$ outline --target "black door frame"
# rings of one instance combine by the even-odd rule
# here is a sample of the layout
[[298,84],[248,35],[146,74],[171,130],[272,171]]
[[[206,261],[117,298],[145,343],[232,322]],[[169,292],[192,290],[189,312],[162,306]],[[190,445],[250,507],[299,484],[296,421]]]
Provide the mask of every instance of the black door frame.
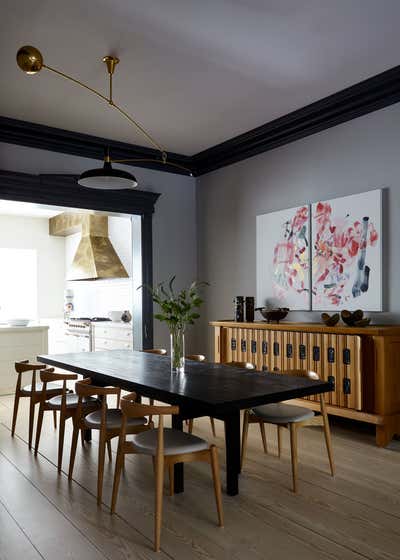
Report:
[[[121,213],[141,216],[141,248],[142,270],[142,283],[152,287],[153,283],[152,223],[152,216],[154,212],[154,206],[160,194],[141,190],[130,190],[112,191],[88,189],[77,185],[77,175],[61,175],[45,174],[37,175],[0,170],[0,199],[49,205]],[[153,302],[151,296],[147,290],[142,290],[142,341],[143,349],[153,348]]]

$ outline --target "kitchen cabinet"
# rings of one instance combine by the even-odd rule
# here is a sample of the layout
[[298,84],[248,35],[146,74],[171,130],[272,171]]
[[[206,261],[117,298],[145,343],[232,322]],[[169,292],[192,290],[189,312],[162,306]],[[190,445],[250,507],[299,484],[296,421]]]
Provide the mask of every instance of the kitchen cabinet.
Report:
[[24,327],[10,327],[6,325],[0,325],[0,395],[13,393],[15,391],[16,379],[17,379],[14,365],[16,361],[28,360],[36,363],[38,354],[48,353],[48,326],[38,326],[36,325]]
[[92,324],[92,349],[95,351],[126,349],[133,350],[133,333],[132,324],[128,323],[128,324],[117,322],[97,322]]

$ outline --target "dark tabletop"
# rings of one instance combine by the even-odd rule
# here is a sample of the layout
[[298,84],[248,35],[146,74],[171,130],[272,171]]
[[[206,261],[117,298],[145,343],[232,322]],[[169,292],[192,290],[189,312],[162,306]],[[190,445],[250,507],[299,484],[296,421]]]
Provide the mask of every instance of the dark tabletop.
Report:
[[39,361],[90,377],[103,385],[115,385],[127,390],[137,391],[142,395],[159,399],[172,404],[178,404],[187,408],[195,407],[222,413],[230,410],[248,408],[265,403],[274,402],[331,391],[330,385],[325,382],[275,373],[258,372],[241,369],[227,365],[203,362],[186,361],[184,374],[170,374],[170,357],[127,350],[112,350],[103,352],[75,353],[37,356]]

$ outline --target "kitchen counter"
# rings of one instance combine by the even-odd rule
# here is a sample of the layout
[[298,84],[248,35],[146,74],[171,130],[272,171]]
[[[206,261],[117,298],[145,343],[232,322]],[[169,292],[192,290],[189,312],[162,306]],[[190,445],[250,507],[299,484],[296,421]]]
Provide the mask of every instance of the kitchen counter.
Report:
[[[9,394],[14,392],[17,378],[15,371],[15,362],[25,360],[36,362],[38,355],[48,351],[48,325],[42,325],[33,322],[25,327],[14,327],[4,324],[0,324],[0,394]],[[31,381],[30,376],[27,372],[23,380],[23,384],[29,384]]]
[[41,325],[36,323],[32,323],[22,327],[11,326],[7,324],[0,324],[0,334],[10,332],[27,332],[31,331],[31,332],[47,330],[49,329],[49,325]]

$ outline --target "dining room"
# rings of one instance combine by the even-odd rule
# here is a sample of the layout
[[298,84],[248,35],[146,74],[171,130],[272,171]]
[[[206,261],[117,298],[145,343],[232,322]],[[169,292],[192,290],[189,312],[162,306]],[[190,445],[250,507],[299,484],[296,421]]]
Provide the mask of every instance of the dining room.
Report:
[[[8,384],[0,396],[0,560],[173,559],[398,560],[400,544],[400,382],[400,320],[398,235],[399,179],[400,67],[398,63],[400,6],[396,0],[201,2],[179,0],[143,2],[105,1],[91,3],[38,0],[34,8],[25,0],[4,0],[0,39],[4,77],[0,102],[0,203],[63,210],[47,218],[52,243],[75,237],[70,260],[76,272],[57,311],[71,336],[80,328],[88,346],[55,350],[44,331],[34,352],[26,343],[26,324],[0,324],[0,375],[6,372]],[[23,260],[17,270],[40,288],[43,302],[54,269],[63,274],[55,261],[37,271]],[[105,286],[119,284],[129,295],[119,311],[109,312]],[[1,301],[9,304],[17,286],[4,281]],[[93,319],[74,318],[70,305],[79,304]],[[27,219],[21,214],[18,234],[29,236]],[[8,246],[15,236],[4,228],[0,246]],[[121,266],[120,255],[129,255],[129,266]],[[0,277],[8,278],[2,261]]]

